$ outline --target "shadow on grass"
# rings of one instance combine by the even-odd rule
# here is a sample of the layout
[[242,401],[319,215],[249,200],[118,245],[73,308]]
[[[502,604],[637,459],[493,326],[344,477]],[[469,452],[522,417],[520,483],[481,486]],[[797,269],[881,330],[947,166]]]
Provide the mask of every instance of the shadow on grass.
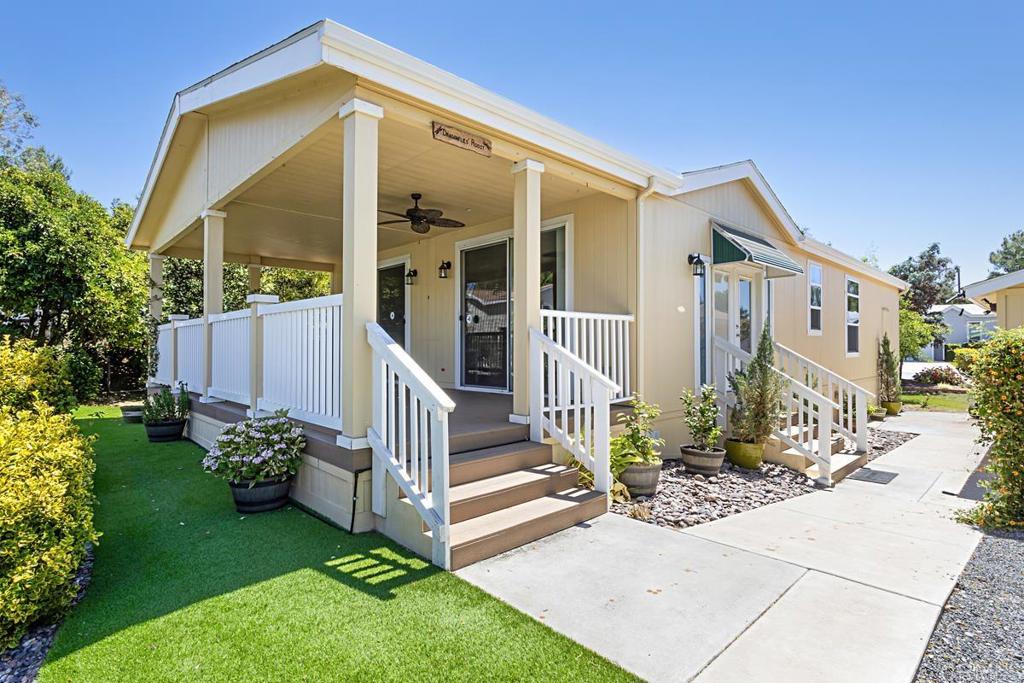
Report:
[[[84,599],[69,616],[48,659],[55,660],[131,626],[175,612],[205,600],[301,571],[315,571],[374,601],[392,601],[401,588],[437,574],[441,570],[375,533],[351,535],[291,506],[278,511],[244,516],[236,512],[226,483],[200,470],[203,449],[187,441],[150,445],[141,425],[124,425],[113,411],[89,409],[79,412],[78,424],[85,434],[96,434],[96,526],[103,534],[97,547],[92,582]],[[366,609],[366,601],[353,596],[341,602]],[[312,600],[316,597],[304,595],[295,599]]]

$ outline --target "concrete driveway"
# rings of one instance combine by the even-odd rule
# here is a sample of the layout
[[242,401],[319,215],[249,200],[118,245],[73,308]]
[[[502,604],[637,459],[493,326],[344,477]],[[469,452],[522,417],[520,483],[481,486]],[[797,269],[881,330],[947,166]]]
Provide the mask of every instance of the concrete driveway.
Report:
[[979,539],[978,533],[951,520],[953,510],[968,503],[943,492],[959,490],[983,455],[973,442],[977,433],[964,416],[939,413],[916,413],[885,422],[890,429],[918,432],[922,435],[871,463],[870,469],[897,474],[887,485],[847,479],[835,487],[678,532],[611,514],[461,570],[457,574],[640,676],[651,681],[911,681],[942,606]]

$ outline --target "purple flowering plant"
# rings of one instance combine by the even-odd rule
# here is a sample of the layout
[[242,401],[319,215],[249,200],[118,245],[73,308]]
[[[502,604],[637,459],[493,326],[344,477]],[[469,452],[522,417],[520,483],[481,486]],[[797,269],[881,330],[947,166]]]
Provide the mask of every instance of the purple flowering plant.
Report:
[[281,410],[270,416],[249,419],[226,426],[218,437],[202,462],[203,469],[220,478],[233,482],[249,482],[251,486],[258,482],[295,475],[301,463],[301,454],[306,442],[301,429],[288,419],[287,411]]

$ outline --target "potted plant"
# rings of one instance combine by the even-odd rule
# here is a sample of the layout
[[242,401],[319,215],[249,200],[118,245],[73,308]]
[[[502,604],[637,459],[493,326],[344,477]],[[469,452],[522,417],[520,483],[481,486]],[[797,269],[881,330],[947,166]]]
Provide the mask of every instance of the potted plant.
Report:
[[163,387],[158,393],[147,396],[142,409],[142,419],[150,442],[167,442],[181,439],[189,411],[189,397],[186,385],[180,384],[178,394],[173,394],[168,387]]
[[254,418],[227,425],[218,437],[202,462],[203,468],[215,476],[227,480],[238,512],[251,513],[278,509],[286,504],[291,481],[298,470],[305,441],[301,429],[288,419],[287,411],[281,410],[270,416]]
[[897,353],[893,350],[887,333],[885,333],[879,345],[877,365],[878,383],[878,396],[880,404],[886,411],[888,415],[898,415],[902,408],[901,393],[900,363]]
[[687,389],[680,398],[683,404],[683,419],[691,435],[692,443],[688,445],[680,445],[681,458],[687,472],[709,476],[717,475],[724,461],[725,449],[717,446],[722,430],[718,423],[720,413],[714,386],[706,385],[701,388],[699,397]]
[[127,403],[120,406],[122,416],[124,423],[142,423],[144,404],[140,403]]
[[652,422],[662,413],[659,407],[642,401],[639,397],[634,397],[630,403],[632,410],[619,416],[619,422],[623,424],[624,431],[612,439],[610,445],[612,459],[630,463],[620,472],[619,481],[627,487],[630,496],[649,496],[655,494],[660,477],[662,462],[658,448],[664,445],[664,440],[652,435]]
[[778,426],[782,396],[786,388],[785,378],[774,368],[774,348],[768,325],[765,325],[755,354],[745,368],[729,375],[729,383],[735,398],[735,403],[730,412],[729,433],[725,446],[727,456],[733,464],[750,469],[755,469],[761,466],[766,440]]
[[867,409],[869,420],[876,421],[883,421],[887,414],[887,409],[870,404],[868,404]]

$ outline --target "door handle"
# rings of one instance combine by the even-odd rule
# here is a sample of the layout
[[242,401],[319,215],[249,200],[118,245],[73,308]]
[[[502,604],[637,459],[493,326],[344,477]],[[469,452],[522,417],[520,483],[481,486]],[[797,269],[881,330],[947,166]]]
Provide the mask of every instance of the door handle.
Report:
[[475,315],[474,314],[472,323],[479,323],[479,315]]

